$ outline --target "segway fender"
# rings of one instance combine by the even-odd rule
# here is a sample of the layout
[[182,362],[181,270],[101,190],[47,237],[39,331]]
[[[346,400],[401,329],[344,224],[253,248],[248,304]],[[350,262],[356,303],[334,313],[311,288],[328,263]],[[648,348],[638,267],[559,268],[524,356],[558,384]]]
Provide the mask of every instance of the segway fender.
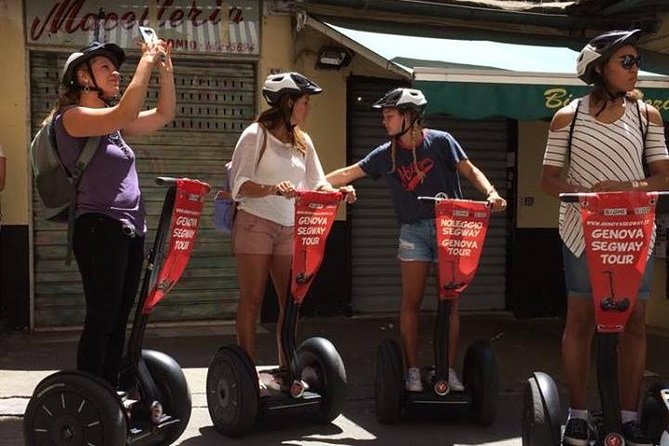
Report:
[[558,391],[554,381],[548,374],[541,372],[534,372],[532,376],[527,380],[524,386],[522,440],[523,446],[559,446],[561,433],[560,401]]
[[666,438],[667,446],[669,446],[669,434],[666,433],[666,429],[669,425],[669,383],[663,382],[654,382],[648,386],[643,396],[641,404],[641,417],[640,415],[641,426],[649,439],[663,446],[665,445],[660,441],[661,437]]

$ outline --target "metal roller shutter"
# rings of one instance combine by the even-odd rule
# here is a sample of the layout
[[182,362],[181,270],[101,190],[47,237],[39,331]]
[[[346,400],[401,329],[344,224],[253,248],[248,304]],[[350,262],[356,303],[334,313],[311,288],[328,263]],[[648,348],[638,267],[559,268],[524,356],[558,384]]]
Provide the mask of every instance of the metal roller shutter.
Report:
[[[398,311],[401,294],[401,284],[398,261],[396,257],[399,229],[395,217],[388,188],[383,180],[375,181],[365,178],[355,184],[359,200],[355,205],[349,207],[351,220],[352,300],[353,311],[358,313]],[[468,121],[438,116],[429,116],[425,121],[428,128],[447,130],[459,141],[474,164],[481,169],[495,185],[502,196],[506,196],[507,120]],[[491,219],[485,246],[477,275],[470,287],[464,293],[460,304],[462,309],[500,309],[505,307],[507,215],[503,214],[495,214]],[[379,112],[371,109],[370,105],[396,84],[375,79],[354,79],[349,82],[350,126],[349,162],[359,161],[374,148],[388,139],[382,126]],[[435,278],[430,278],[427,285],[423,308],[436,309],[437,284]],[[479,200],[481,196],[465,178],[462,182],[464,197]]]
[[[148,215],[147,249],[152,245],[155,229],[166,189],[154,185],[154,178],[161,175],[196,178],[211,184],[215,191],[224,178],[224,164],[230,158],[239,134],[255,117],[255,64],[248,62],[230,62],[176,58],[174,62],[177,103],[176,119],[165,128],[150,136],[127,139],[137,156],[137,166]],[[238,291],[234,266],[230,253],[229,238],[215,231],[212,222],[212,193],[208,198],[192,258],[181,280],[172,292],[156,309],[152,321],[173,321],[234,318],[238,297]],[[75,264],[68,267],[64,264],[66,230],[64,226],[43,220],[40,200],[34,192],[33,244],[34,248],[34,324],[35,328],[78,325],[82,323],[85,311],[80,276]],[[57,79],[68,54],[48,52],[30,52],[31,89],[31,124],[34,133],[55,102]],[[127,85],[136,65],[136,57],[131,57],[122,69],[123,85]],[[147,109],[155,106],[157,95],[157,76],[153,77],[146,101]]]

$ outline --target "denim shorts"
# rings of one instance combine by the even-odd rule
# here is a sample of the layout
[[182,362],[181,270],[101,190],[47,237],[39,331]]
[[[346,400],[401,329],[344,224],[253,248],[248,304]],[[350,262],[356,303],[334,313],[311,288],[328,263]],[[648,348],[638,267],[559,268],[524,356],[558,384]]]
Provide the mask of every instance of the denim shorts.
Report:
[[[566,245],[562,242],[562,249],[566,288],[570,296],[582,298],[592,298],[592,292],[587,261],[587,257],[585,251],[577,258]],[[637,299],[644,300],[649,298],[653,275],[653,255],[651,255],[647,262],[645,271],[642,278]]]
[[435,219],[425,219],[413,223],[401,225],[397,258],[402,261],[420,261],[438,263],[438,252],[436,238]]

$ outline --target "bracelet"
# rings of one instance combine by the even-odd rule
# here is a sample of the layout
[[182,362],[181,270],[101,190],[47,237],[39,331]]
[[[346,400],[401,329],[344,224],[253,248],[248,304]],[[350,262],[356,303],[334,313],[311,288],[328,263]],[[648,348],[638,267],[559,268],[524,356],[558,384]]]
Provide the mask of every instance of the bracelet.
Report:
[[489,196],[493,194],[493,193],[497,193],[497,192],[494,186],[492,186],[490,190],[486,193],[486,197],[491,197]]

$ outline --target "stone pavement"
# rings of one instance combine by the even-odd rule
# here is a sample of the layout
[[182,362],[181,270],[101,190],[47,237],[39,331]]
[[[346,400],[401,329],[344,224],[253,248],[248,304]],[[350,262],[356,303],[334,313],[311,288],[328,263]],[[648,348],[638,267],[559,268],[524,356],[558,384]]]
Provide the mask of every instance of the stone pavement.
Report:
[[[232,440],[221,436],[214,430],[206,408],[205,383],[208,363],[218,346],[235,341],[231,324],[182,327],[149,327],[145,347],[165,352],[176,359],[185,371],[193,398],[193,414],[186,430],[175,445],[198,446],[227,444],[264,445],[435,445],[476,445],[521,446],[521,387],[532,371],[541,370],[550,373],[561,388],[563,407],[566,403],[560,363],[559,351],[562,322],[556,319],[516,320],[506,312],[481,314],[463,314],[459,368],[467,345],[477,339],[492,339],[498,362],[501,392],[497,419],[491,427],[482,428],[463,419],[450,420],[413,417],[393,426],[380,425],[374,416],[373,366],[376,348],[384,337],[399,337],[394,317],[302,319],[298,339],[314,335],[326,336],[336,345],[346,365],[349,387],[347,404],[342,415],[329,426],[306,424],[298,420],[281,420],[262,427],[241,439]],[[0,334],[0,445],[14,446],[21,445],[22,414],[35,386],[41,379],[59,369],[71,368],[74,364],[78,332],[50,332],[33,334],[17,333]],[[669,357],[665,356],[667,338],[663,333],[649,335],[649,381],[669,376]],[[273,325],[260,326],[258,338],[260,364],[275,364],[275,351]],[[425,363],[432,363],[432,317],[424,316],[421,325],[421,356]],[[594,384],[591,399],[596,404]]]

